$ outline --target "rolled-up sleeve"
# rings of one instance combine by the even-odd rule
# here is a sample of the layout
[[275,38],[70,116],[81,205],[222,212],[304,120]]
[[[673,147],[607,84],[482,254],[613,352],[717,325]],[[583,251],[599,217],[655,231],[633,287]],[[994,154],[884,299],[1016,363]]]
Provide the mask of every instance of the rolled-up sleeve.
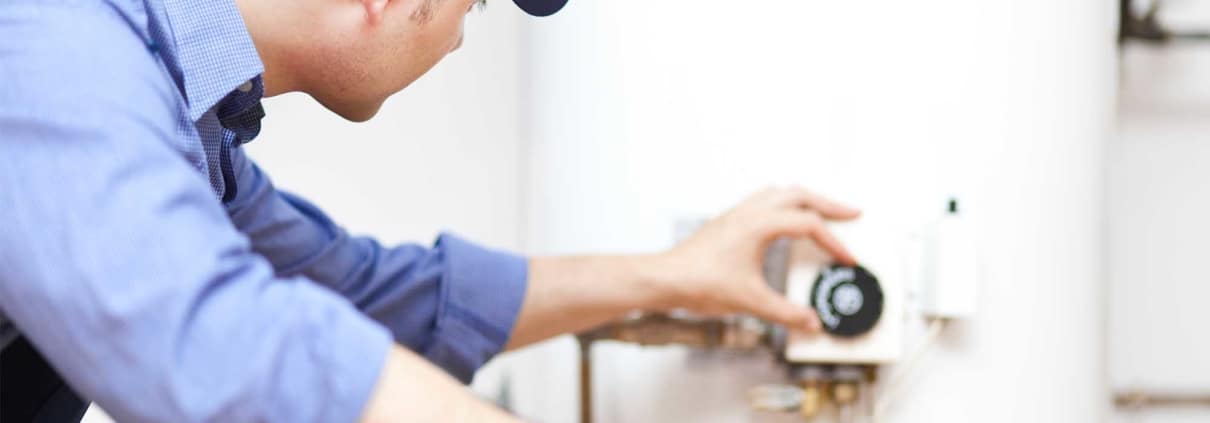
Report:
[[409,244],[387,247],[370,238],[350,235],[313,204],[295,195],[277,190],[266,175],[240,150],[233,156],[239,193],[228,205],[228,212],[236,226],[250,237],[254,249],[270,261],[280,276],[304,276],[325,285],[349,299],[361,310],[390,329],[396,341],[422,354],[429,360],[465,383],[470,381],[475,371],[505,347],[522,305],[527,284],[528,266],[525,257],[479,246],[453,234],[443,233],[431,247]]
[[440,237],[435,247],[446,257],[445,272],[432,342],[425,350],[426,356],[440,363],[455,376],[467,382],[472,371],[502,349],[507,342],[523,301],[527,274],[527,263],[523,258],[483,248],[452,235],[446,234]]
[[123,19],[100,2],[0,3],[0,97],[0,298],[0,308],[77,392],[98,403],[119,421],[220,421],[345,422],[357,420],[375,384],[391,340],[388,332],[339,296],[303,277],[280,278],[231,223],[210,188],[172,147],[177,106],[171,81]]

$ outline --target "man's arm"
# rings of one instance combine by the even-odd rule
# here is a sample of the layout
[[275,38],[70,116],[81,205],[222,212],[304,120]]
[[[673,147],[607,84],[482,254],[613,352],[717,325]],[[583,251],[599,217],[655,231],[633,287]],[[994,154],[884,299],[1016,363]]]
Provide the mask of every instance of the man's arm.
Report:
[[798,188],[768,189],[752,196],[731,210],[709,222],[686,241],[669,251],[652,255],[563,257],[536,258],[531,260],[529,286],[521,312],[507,348],[513,349],[563,333],[578,332],[620,317],[633,310],[665,310],[681,308],[712,315],[738,313],[752,314],[795,330],[813,331],[819,328],[817,317],[809,310],[792,304],[768,286],[761,272],[761,263],[765,248],[776,238],[784,236],[812,239],[841,262],[853,264],[854,258],[823,225],[826,219],[846,220],[856,218],[859,211]]
[[490,411],[489,406],[465,395],[446,394],[440,408],[422,402],[426,387],[455,385],[429,365],[391,348],[390,335],[339,297],[301,277],[279,278],[231,225],[210,189],[172,148],[176,105],[171,83],[140,38],[104,2],[6,2],[0,5],[0,100],[0,254],[0,307],[73,388],[123,421],[347,421],[378,416],[383,406],[364,407],[373,392],[398,393],[374,401],[412,404],[385,415],[393,421],[414,420],[451,421],[465,409]]
[[389,423],[409,421],[423,422],[510,422],[518,419],[479,399],[459,382],[421,357],[402,347],[395,347],[391,351],[383,368],[382,375],[361,419],[364,423]]

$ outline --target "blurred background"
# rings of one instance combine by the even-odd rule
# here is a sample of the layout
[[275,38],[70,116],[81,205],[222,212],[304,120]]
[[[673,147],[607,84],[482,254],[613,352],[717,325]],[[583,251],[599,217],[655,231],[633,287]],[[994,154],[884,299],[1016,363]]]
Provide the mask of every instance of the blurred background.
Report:
[[[902,325],[900,358],[873,367],[862,396],[895,396],[880,420],[899,422],[1027,421],[1046,422],[1210,422],[1209,278],[1200,272],[1210,228],[1210,72],[1210,6],[1201,1],[1005,0],[696,1],[572,0],[563,12],[550,18],[530,19],[500,0],[468,18],[465,46],[385,106],[378,117],[364,125],[344,122],[301,94],[267,100],[263,134],[247,147],[280,186],[314,200],[354,232],[374,235],[387,242],[430,242],[439,230],[451,230],[493,246],[534,254],[655,251],[674,245],[678,226],[717,214],[747,194],[771,184],[801,184],[864,209],[868,236],[854,246],[858,254],[882,247],[896,264],[880,269],[883,280],[901,280],[903,310],[887,320]],[[601,343],[591,347],[591,420],[603,422],[739,421],[868,421],[869,413],[826,406],[810,420],[801,411],[754,411],[749,396],[754,385],[795,384],[787,366],[766,352],[728,352]],[[570,336],[496,358],[474,381],[474,390],[533,422],[581,422],[579,346]],[[978,259],[969,311],[930,338],[914,252],[950,199],[959,197],[972,226],[970,250]],[[896,387],[884,386],[891,374],[906,374]]]

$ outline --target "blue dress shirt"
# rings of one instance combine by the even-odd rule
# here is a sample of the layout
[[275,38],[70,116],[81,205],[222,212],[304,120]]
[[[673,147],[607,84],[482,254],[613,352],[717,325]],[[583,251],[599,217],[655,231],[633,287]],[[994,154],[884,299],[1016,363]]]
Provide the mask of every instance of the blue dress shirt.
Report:
[[417,351],[464,382],[507,342],[526,289],[527,265],[522,257],[486,249],[446,233],[431,248],[409,245],[387,248],[370,239],[350,236],[314,206],[297,196],[278,191],[240,147],[259,133],[263,66],[232,0],[13,0],[0,3],[0,310],[47,358],[72,387],[122,421],[352,421],[361,414],[392,340]]

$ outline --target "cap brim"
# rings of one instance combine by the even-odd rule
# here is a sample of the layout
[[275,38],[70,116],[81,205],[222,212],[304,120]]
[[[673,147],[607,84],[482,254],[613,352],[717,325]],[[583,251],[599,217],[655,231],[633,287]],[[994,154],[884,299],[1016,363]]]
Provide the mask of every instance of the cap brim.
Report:
[[548,16],[554,14],[564,7],[568,0],[513,0],[522,10],[531,15],[536,16]]

